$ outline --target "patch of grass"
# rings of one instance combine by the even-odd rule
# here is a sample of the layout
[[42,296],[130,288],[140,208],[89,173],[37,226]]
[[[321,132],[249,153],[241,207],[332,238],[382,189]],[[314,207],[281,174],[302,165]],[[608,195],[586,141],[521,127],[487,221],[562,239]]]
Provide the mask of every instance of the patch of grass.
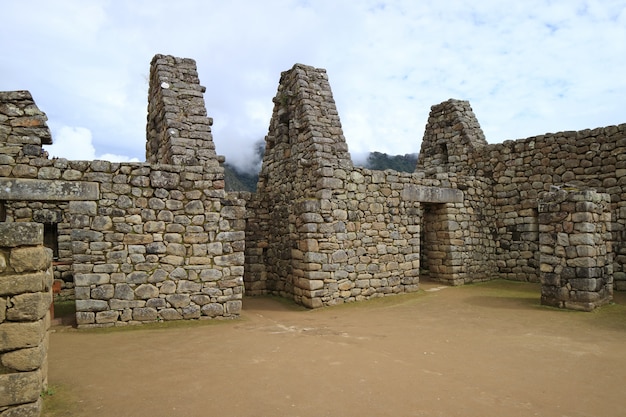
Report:
[[54,302],[54,309],[55,317],[65,317],[74,315],[76,311],[76,306],[75,301],[64,301],[60,302]]
[[344,303],[332,306],[325,307],[321,309],[313,310],[311,311],[320,311],[326,309],[363,309],[395,307],[398,306],[418,302],[427,299],[427,296],[435,293],[428,293],[422,290],[414,292],[410,293],[392,294],[370,298],[366,300]]
[[159,330],[205,326],[212,326],[230,323],[236,320],[238,321],[243,319],[239,318],[226,318],[194,320],[176,320],[166,321],[146,322],[142,324],[133,324],[118,326],[95,328],[69,329],[69,331],[75,331],[87,333],[106,333],[132,331]]
[[[304,306],[298,304],[290,297],[283,297],[276,295],[261,295],[259,296],[251,296],[248,298],[257,298],[257,297],[261,298],[269,299],[276,302],[289,309],[295,311],[306,311],[311,310]],[[245,297],[244,299],[244,310],[245,308]]]
[[507,298],[535,298],[539,300],[541,296],[541,284],[517,281],[513,281],[500,279],[495,280],[468,284],[456,288],[470,290],[473,288],[480,287],[482,291],[485,291],[485,295]]
[[46,390],[42,391],[41,395],[43,402],[41,417],[67,417],[76,415],[77,401],[73,399],[71,394],[67,388],[63,386],[55,384],[56,385],[49,385]]

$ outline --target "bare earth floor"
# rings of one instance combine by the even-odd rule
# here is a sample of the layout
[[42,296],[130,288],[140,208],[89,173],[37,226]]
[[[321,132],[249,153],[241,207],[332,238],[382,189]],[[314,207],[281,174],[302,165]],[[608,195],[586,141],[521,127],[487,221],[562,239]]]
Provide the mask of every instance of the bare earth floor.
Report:
[[277,298],[245,298],[242,319],[232,321],[181,323],[168,327],[143,326],[129,330],[80,331],[58,326],[51,336],[49,356],[49,381],[53,394],[45,398],[46,416],[292,416],[558,416],[625,416],[626,406],[623,399],[626,380],[626,294],[616,294],[616,303],[593,313],[563,311],[539,306],[539,285],[495,280],[489,283],[450,288],[424,282],[419,293],[323,309],[305,311]]

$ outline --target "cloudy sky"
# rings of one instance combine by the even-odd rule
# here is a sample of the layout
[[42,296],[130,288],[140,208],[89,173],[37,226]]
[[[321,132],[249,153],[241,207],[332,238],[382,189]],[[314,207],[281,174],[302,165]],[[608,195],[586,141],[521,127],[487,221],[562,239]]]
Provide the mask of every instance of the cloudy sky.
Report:
[[460,1],[410,0],[226,0],[36,0],[24,1],[0,0],[2,52],[0,56],[0,90],[30,89],[40,108],[47,113],[55,144],[48,150],[52,155],[74,159],[145,160],[145,128],[149,64],[156,52],[196,59],[209,115],[214,118],[214,139],[218,152],[234,163],[244,163],[251,153],[250,145],[266,135],[280,72],[298,63],[326,68],[353,159],[369,151],[401,154],[418,152],[430,106],[451,98],[469,100],[490,143],[552,132],[626,123],[626,0],[535,0],[513,1],[491,0]]

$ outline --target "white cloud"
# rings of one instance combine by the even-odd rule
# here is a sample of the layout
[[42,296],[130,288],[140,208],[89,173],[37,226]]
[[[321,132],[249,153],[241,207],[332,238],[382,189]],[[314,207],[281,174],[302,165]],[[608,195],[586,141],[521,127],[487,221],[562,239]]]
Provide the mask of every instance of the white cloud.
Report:
[[[504,2],[494,0],[434,2],[408,0],[372,1],[325,0],[307,1],[286,0],[211,2],[179,0],[174,8],[165,0],[123,2],[66,0],[55,2],[35,0],[28,2],[10,2],[4,5],[0,38],[13,40],[5,45],[0,60],[0,89],[29,89],[50,120],[65,126],[85,126],[93,133],[92,142],[98,154],[127,155],[142,161],[145,147],[145,124],[149,63],[154,54],[161,53],[193,58],[197,60],[201,83],[207,87],[206,99],[208,114],[215,119],[214,138],[218,152],[231,161],[244,161],[247,147],[266,135],[280,73],[296,62],[326,68],[351,152],[380,151],[399,154],[418,152],[430,106],[450,98],[469,100],[489,141],[495,142],[561,130],[573,130],[622,123],[626,81],[622,74],[626,61],[626,0],[587,1],[575,0]],[[24,33],[22,16],[30,16],[29,30]]]
[[64,158],[72,160],[91,160],[95,159],[95,149],[92,143],[92,135],[89,129],[82,127],[61,126],[53,135],[53,144],[44,147],[51,157],[55,157]]
[[138,158],[131,157],[124,155],[120,155],[109,153],[105,153],[98,156],[92,142],[92,134],[89,129],[82,127],[61,126],[53,132],[53,144],[44,146],[50,157],[64,158],[70,160],[105,160],[115,162],[139,162]]

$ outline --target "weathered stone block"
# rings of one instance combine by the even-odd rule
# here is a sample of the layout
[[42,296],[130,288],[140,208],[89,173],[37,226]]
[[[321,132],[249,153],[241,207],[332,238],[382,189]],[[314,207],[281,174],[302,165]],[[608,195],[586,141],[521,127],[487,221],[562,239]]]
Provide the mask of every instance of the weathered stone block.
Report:
[[216,303],[212,303],[201,306],[201,310],[202,314],[207,316],[212,317],[222,316],[224,313],[224,308],[222,304]]
[[93,312],[89,312],[77,311],[76,314],[77,325],[81,326],[82,325],[87,325],[95,323],[95,313]]
[[195,319],[199,318],[202,314],[201,311],[201,307],[197,305],[189,305],[182,308],[181,311],[184,319]]
[[242,302],[239,300],[230,300],[232,301],[227,301],[225,304],[225,312],[232,315],[239,315],[241,311],[242,306]]
[[198,292],[200,291],[202,287],[201,283],[185,280],[179,280],[177,284],[177,292],[180,293],[191,293]]
[[17,349],[29,348],[38,346],[42,340],[44,332],[44,319],[37,322],[11,323],[11,322],[0,323],[0,340],[2,343],[0,346],[0,351],[9,351]]
[[75,282],[75,285],[80,286],[100,285],[104,284],[108,284],[110,281],[110,274],[95,274],[93,273],[89,274],[85,274],[81,273],[79,274],[75,274],[74,278]]
[[15,247],[27,245],[41,245],[43,242],[43,224],[20,222],[18,223],[0,223],[0,246],[5,247]]
[[52,254],[50,250],[42,246],[38,246],[34,247],[22,247],[13,249],[10,254],[10,263],[13,269],[17,272],[25,272],[47,270],[49,267],[52,260]]
[[157,310],[153,308],[147,307],[134,308],[132,314],[133,320],[140,321],[155,321],[158,317]]
[[223,275],[222,271],[217,269],[203,269],[200,273],[200,279],[205,282],[208,281],[217,281],[221,279],[222,279]]
[[104,284],[92,289],[90,295],[92,299],[104,300],[108,300],[113,298],[115,291],[114,284]]
[[2,355],[2,365],[7,368],[22,372],[29,371],[33,371],[39,369],[42,365],[46,355],[44,344],[35,347],[15,350]]
[[71,201],[69,204],[69,214],[80,214],[87,215],[92,217],[97,215],[97,203],[94,201]]
[[103,300],[76,300],[76,311],[83,311],[94,312],[107,310],[109,308],[109,304]]
[[30,274],[8,275],[0,275],[0,296],[5,295],[13,295],[28,292],[38,292],[43,291],[49,281],[52,281],[52,277],[47,271]]
[[48,292],[45,293],[40,292],[36,293],[27,293],[14,296],[10,299],[11,307],[6,310],[6,318],[11,321],[36,321],[44,317],[49,310],[52,299],[52,294]]
[[128,234],[124,236],[124,240],[123,241],[125,244],[132,245],[148,244],[153,242],[154,238],[153,235],[149,234]]
[[132,284],[143,284],[148,282],[148,273],[144,271],[134,271],[136,272],[132,272],[127,275],[127,283]]
[[134,298],[134,292],[131,286],[125,283],[117,283],[119,284],[115,284],[114,295],[113,297],[116,299],[125,300],[133,300]]
[[162,319],[167,321],[174,320],[179,320],[183,319],[183,317],[181,313],[177,310],[174,308],[165,308],[159,311],[159,315]]
[[189,305],[191,300],[189,295],[187,294],[172,294],[166,296],[166,300],[172,307],[177,308],[182,308],[188,305]]
[[111,299],[109,302],[111,310],[121,310],[145,307],[147,301],[141,300],[127,300]]
[[137,298],[144,299],[156,298],[159,294],[159,289],[155,286],[151,284],[141,284],[136,288],[134,292]]
[[177,188],[180,182],[180,178],[179,174],[175,173],[166,172],[160,171],[152,171],[150,174],[150,183],[152,187],[156,188],[173,189]]
[[95,322],[99,324],[110,323],[114,323],[118,320],[119,316],[119,311],[113,310],[109,310],[105,311],[101,311],[96,313],[95,316]]
[[8,406],[18,404],[37,402],[42,388],[42,380],[40,371],[33,371],[31,372],[24,372],[0,375],[0,407]]
[[218,256],[217,255],[214,259],[215,264],[218,266],[224,266],[243,265],[245,260],[244,252],[238,252],[233,254]]

